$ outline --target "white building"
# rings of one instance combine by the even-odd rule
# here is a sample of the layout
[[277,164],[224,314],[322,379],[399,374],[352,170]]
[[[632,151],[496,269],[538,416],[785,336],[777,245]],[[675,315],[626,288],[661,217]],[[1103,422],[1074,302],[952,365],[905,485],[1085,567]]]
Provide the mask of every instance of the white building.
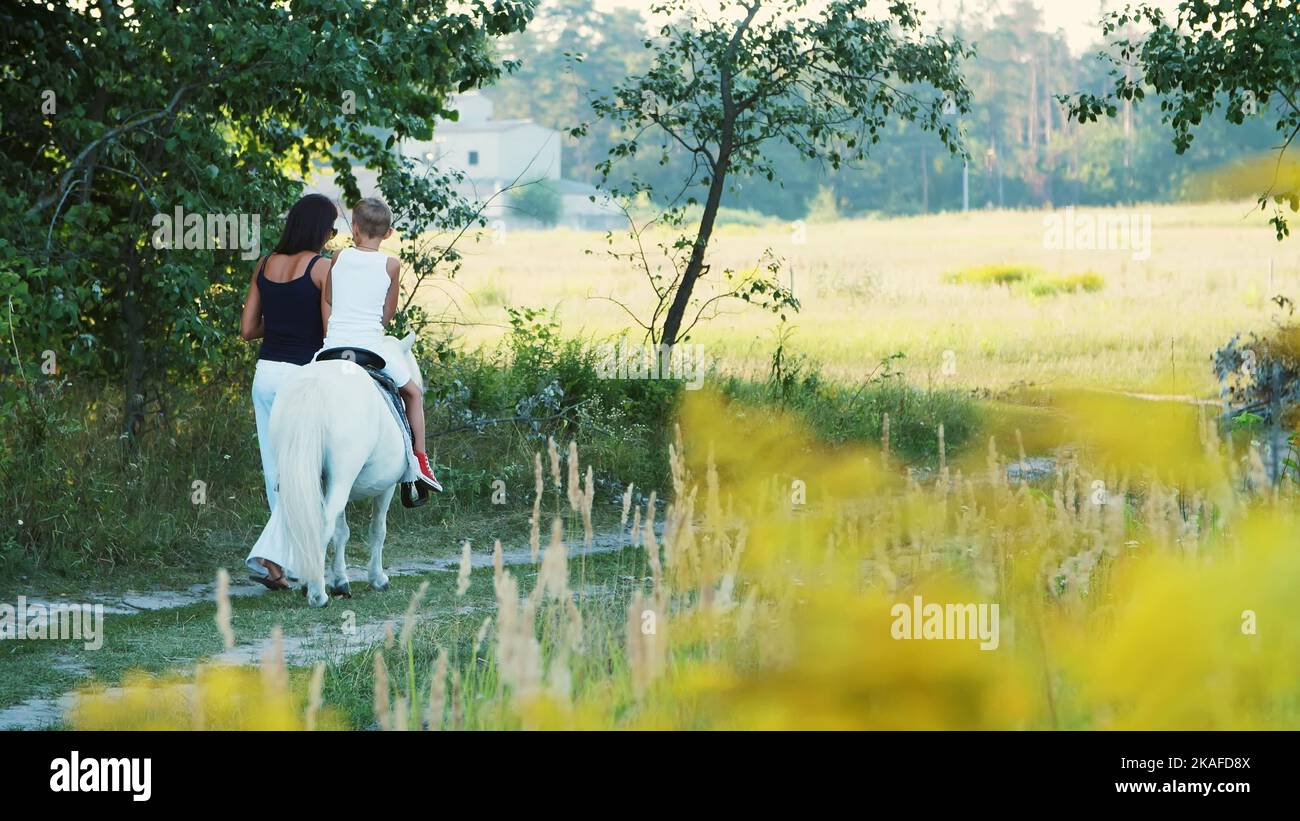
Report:
[[[458,112],[458,119],[437,123],[432,140],[403,140],[397,149],[404,155],[442,171],[458,170],[465,176],[456,193],[473,202],[485,204],[483,216],[493,224],[536,226],[537,222],[511,207],[509,188],[540,182],[550,186],[559,194],[561,204],[560,225],[576,228],[616,228],[626,224],[622,212],[595,186],[562,178],[562,137],[560,132],[523,119],[493,119],[493,102],[476,91],[455,96],[451,107]],[[363,196],[377,194],[377,178],[374,171],[353,167]],[[314,189],[337,199],[340,193],[330,176]]]
[[561,178],[561,141],[559,133],[526,120],[516,119],[497,120],[492,117],[493,107],[491,101],[475,91],[455,97],[452,106],[458,111],[459,120],[439,122],[432,141],[404,140],[400,149],[406,155],[444,169],[458,169],[474,182],[490,186],[498,183],[502,186],[542,179],[557,180]]

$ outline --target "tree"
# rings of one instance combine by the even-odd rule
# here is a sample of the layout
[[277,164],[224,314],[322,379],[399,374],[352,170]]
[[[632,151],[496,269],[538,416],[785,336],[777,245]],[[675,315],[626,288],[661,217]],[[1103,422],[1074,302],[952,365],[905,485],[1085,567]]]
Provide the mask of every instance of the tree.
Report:
[[[349,196],[358,196],[352,162],[380,170],[381,187],[413,224],[428,224],[453,212],[445,177],[421,178],[392,149],[399,138],[429,139],[451,93],[490,82],[502,70],[487,47],[490,39],[522,30],[532,14],[533,0],[412,0],[380,4],[359,0],[277,3],[243,0],[191,4],[182,11],[164,0],[75,4],[7,4],[0,13],[0,44],[8,55],[0,88],[0,205],[10,222],[0,249],[0,305],[12,306],[18,360],[49,347],[84,379],[120,379],[124,394],[124,435],[139,433],[152,401],[162,403],[165,388],[182,384],[231,350],[232,327],[252,263],[218,229],[227,216],[249,230],[250,245],[267,248],[277,234],[279,216],[300,193],[302,176],[320,164],[331,165]],[[181,243],[158,244],[155,219],[176,212],[201,218],[192,235],[187,224]]]
[[[680,196],[670,199],[670,216],[681,217],[679,207],[700,205],[697,189],[705,190],[692,237],[671,246],[680,263],[667,281],[652,281],[664,310],[648,322],[650,337],[671,346],[690,331],[686,316],[698,280],[707,274],[706,254],[725,191],[747,176],[775,180],[778,172],[767,149],[784,142],[807,158],[837,168],[848,159],[863,159],[887,123],[900,118],[937,132],[948,151],[961,151],[953,119],[945,114],[945,102],[953,114],[969,111],[970,97],[958,65],[967,52],[959,40],[921,32],[921,14],[906,0],[891,2],[884,18],[867,14],[868,0],[836,0],[814,4],[806,0],[724,0],[716,17],[701,16],[690,0],[660,0],[652,11],[668,18],[655,37],[644,41],[655,57],[648,71],[619,83],[610,94],[592,101],[597,117],[620,126],[621,137],[598,168],[607,181],[616,164],[639,153],[655,134],[661,164],[682,152],[691,164]],[[798,303],[772,279],[749,279],[735,295],[778,309]],[[632,196],[650,189],[637,180],[612,190],[617,195]]]
[[[1159,125],[1156,106],[1121,108],[1113,123],[1083,125],[1068,116],[1057,95],[1065,92],[1101,93],[1110,83],[1107,66],[1093,51],[1074,55],[1060,31],[1050,31],[1032,3],[1002,2],[1000,11],[967,14],[962,5],[949,3],[943,25],[962,41],[975,44],[979,54],[961,64],[973,97],[970,114],[959,118],[970,159],[968,179],[970,204],[1040,207],[1047,204],[1094,204],[1169,200],[1190,195],[1237,196],[1273,168],[1251,167],[1252,174],[1210,172],[1277,144],[1262,116],[1233,127],[1219,110],[1197,129],[1195,145],[1180,157]],[[526,31],[501,42],[501,51],[519,60],[519,69],[498,79],[485,93],[496,103],[497,117],[522,117],[567,133],[577,123],[592,120],[589,98],[608,94],[628,77],[649,70],[654,50],[643,47],[648,22],[634,9],[592,10],[591,0],[546,0]],[[927,187],[930,211],[963,207],[963,161],[951,161],[935,133],[897,118],[861,163],[847,158],[837,171],[781,141],[769,142],[763,153],[776,171],[776,182],[751,178],[723,193],[719,221],[726,221],[729,209],[744,209],[787,220],[805,218],[820,189],[831,186],[846,217],[869,211],[884,214],[917,214]],[[660,205],[676,193],[693,166],[686,151],[674,150],[663,166],[652,151],[621,158],[606,185],[624,187],[635,176],[656,192]],[[610,120],[596,120],[581,139],[565,139],[564,177],[600,184],[596,166],[620,136]],[[1198,184],[1211,179],[1216,187],[1208,192]],[[985,3],[964,3],[972,13]]]
[[[501,47],[519,61],[518,69],[498,79],[485,93],[492,100],[497,118],[526,118],[565,132],[594,117],[588,97],[591,89],[606,91],[615,83],[649,65],[642,43],[646,21],[638,9],[624,8],[597,11],[592,0],[546,0],[525,32],[510,37]],[[565,178],[591,183],[596,182],[595,164],[606,154],[615,137],[610,127],[595,127],[581,139],[565,139],[561,150]]]
[[520,185],[512,191],[508,199],[508,205],[517,214],[527,219],[532,219],[545,226],[554,226],[562,216],[563,206],[561,194],[554,184],[546,179],[537,179]]
[[[1120,105],[1144,101],[1149,86],[1160,98],[1161,121],[1172,128],[1174,149],[1181,155],[1193,144],[1193,130],[1222,106],[1228,121],[1238,126],[1265,108],[1283,142],[1277,147],[1279,170],[1286,151],[1300,130],[1300,108],[1296,105],[1300,84],[1300,19],[1291,0],[1182,0],[1172,22],[1159,7],[1143,4],[1110,14],[1103,22],[1103,32],[1117,51],[1100,55],[1110,63],[1111,89],[1103,94],[1061,95],[1061,100],[1069,105],[1069,115],[1081,122],[1095,122],[1101,116],[1116,118]],[[1277,174],[1257,198],[1261,211],[1273,204],[1272,224],[1280,241],[1290,233],[1282,205],[1287,203],[1292,211],[1300,210],[1300,192],[1294,184],[1279,186]],[[1129,24],[1150,27],[1146,34],[1138,38],[1122,33]]]

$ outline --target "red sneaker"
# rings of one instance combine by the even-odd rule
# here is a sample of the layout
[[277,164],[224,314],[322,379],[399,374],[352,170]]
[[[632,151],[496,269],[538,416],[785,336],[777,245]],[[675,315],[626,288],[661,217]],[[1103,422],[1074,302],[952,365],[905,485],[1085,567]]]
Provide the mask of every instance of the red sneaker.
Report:
[[416,456],[420,469],[417,475],[417,480],[424,483],[435,491],[442,492],[443,488],[434,475],[425,452],[414,451],[414,455]]

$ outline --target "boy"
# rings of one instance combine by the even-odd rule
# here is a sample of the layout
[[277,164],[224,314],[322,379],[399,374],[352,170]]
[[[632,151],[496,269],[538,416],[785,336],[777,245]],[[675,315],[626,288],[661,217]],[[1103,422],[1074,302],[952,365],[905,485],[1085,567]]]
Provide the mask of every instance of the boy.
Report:
[[400,261],[379,251],[380,244],[393,234],[391,209],[379,198],[366,198],[357,203],[352,212],[353,248],[346,248],[336,254],[322,292],[321,309],[326,332],[322,350],[337,347],[357,347],[375,352],[386,360],[384,371],[399,387],[411,429],[414,457],[418,464],[417,480],[437,491],[443,490],[429,464],[425,450],[425,423],[422,402],[422,389],[409,372],[398,340],[386,335],[384,329],[396,311],[399,289]]

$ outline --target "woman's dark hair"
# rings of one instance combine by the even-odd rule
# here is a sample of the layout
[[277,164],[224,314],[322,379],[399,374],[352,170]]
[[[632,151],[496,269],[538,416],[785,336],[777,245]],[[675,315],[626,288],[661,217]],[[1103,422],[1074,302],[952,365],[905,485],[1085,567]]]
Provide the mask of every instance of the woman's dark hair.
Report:
[[322,194],[308,194],[299,199],[289,210],[281,237],[273,250],[272,254],[294,254],[306,251],[319,252],[331,238],[338,212],[332,201]]

